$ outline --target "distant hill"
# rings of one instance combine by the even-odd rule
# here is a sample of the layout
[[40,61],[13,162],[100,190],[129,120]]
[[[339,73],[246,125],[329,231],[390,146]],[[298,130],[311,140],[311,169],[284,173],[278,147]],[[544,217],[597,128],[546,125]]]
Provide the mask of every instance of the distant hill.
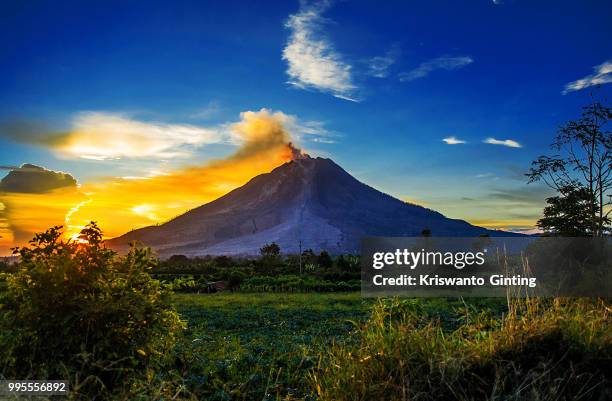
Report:
[[357,180],[330,159],[302,156],[267,173],[255,177],[246,184],[211,202],[190,211],[164,224],[138,229],[106,242],[108,246],[124,252],[130,242],[137,241],[153,248],[162,256],[181,254],[189,256],[206,255],[255,255],[265,243],[276,242],[284,253],[297,253],[300,249],[326,250],[332,253],[358,252],[363,236],[418,236],[426,227],[435,236],[477,236],[484,233],[493,236],[518,235],[474,226],[462,220],[450,219],[435,211],[396,199]]

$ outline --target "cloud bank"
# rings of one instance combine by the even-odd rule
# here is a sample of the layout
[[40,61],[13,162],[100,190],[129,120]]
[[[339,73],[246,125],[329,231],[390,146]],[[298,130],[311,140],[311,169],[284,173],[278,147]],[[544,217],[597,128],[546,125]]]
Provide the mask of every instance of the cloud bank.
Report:
[[326,36],[323,27],[325,20],[322,15],[329,7],[329,2],[325,1],[313,4],[302,4],[298,13],[289,16],[286,26],[291,33],[282,54],[282,59],[288,63],[287,73],[289,77],[289,83],[299,88],[306,89],[313,89],[332,94],[334,96],[342,99],[356,101],[354,94],[356,87],[353,83],[351,74],[352,66],[343,60],[342,55],[336,51],[333,45]]
[[564,95],[570,92],[581,90],[593,86],[606,84],[612,82],[612,60],[610,60],[594,67],[593,66],[594,73],[587,76],[578,80],[566,84],[564,89],[561,93]]
[[411,81],[428,76],[431,73],[436,70],[447,70],[447,71],[459,69],[473,63],[473,59],[468,56],[459,56],[455,57],[439,57],[422,63],[416,68],[410,71],[401,73],[398,75],[401,82]]

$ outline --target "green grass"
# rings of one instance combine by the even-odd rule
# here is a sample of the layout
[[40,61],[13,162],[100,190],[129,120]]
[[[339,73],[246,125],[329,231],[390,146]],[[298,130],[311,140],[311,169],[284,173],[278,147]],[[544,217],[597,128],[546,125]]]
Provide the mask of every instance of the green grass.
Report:
[[[361,298],[360,293],[220,293],[211,295],[175,294],[174,301],[181,315],[188,323],[186,339],[179,351],[178,366],[186,396],[210,400],[240,400],[317,399],[316,392],[311,381],[312,373],[321,363],[320,359],[332,348],[357,346],[361,340],[361,329],[371,317],[373,308],[379,303],[375,300]],[[402,301],[403,305],[419,313],[422,317],[439,321],[442,327],[452,330],[464,323],[465,315],[485,313],[498,318],[505,310],[504,300],[470,300],[466,302],[456,299],[410,299]]]
[[350,341],[355,328],[368,318],[373,301],[362,300],[359,293],[302,294],[270,293],[245,294],[241,293],[220,293],[210,295],[176,294],[174,300],[181,315],[188,323],[187,338],[180,352],[183,372],[184,384],[192,395],[209,400],[266,400],[278,399],[285,396],[304,397],[311,393],[307,379],[307,373],[315,365],[318,352],[334,344]]

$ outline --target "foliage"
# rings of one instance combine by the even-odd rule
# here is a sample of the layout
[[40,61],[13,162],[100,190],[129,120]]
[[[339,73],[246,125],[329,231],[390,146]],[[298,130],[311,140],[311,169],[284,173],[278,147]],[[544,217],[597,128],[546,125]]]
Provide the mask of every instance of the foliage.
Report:
[[167,292],[148,273],[154,262],[147,249],[133,249],[123,258],[103,246],[102,231],[92,222],[82,230],[79,241],[64,241],[59,226],[34,236],[28,247],[15,248],[20,258],[17,272],[7,276],[7,287],[0,302],[0,363],[3,377],[15,379],[58,379],[69,380],[73,397],[87,399],[114,398],[113,394],[129,394],[137,388],[139,383],[146,384],[164,364],[167,352],[173,347],[183,327],[178,314],[168,302]]
[[568,186],[559,187],[559,192],[560,196],[551,197],[546,199],[547,205],[544,210],[542,219],[538,220],[537,225],[546,232],[553,232],[558,235],[571,237],[588,236],[592,228],[591,212],[590,211],[595,202],[586,187]]
[[279,284],[289,281],[300,281],[301,284],[290,286],[283,284],[288,291],[326,291],[343,291],[360,289],[357,282],[360,278],[360,258],[353,255],[341,255],[333,257],[324,251],[317,255],[308,249],[302,256],[302,270],[300,275],[299,255],[254,258],[225,256],[215,257],[210,256],[190,258],[180,255],[175,255],[166,260],[160,261],[151,272],[155,278],[169,284],[174,291],[187,292],[207,292],[207,282],[224,281],[230,291],[253,291],[262,292],[266,285],[273,291],[282,291],[273,288],[279,288]]
[[329,253],[325,251],[321,251],[317,259],[317,263],[320,267],[328,269],[332,267],[333,265],[333,260]]
[[[553,217],[559,215],[568,216],[572,219],[583,219],[582,213],[575,215],[576,210],[572,202],[578,197],[581,205],[586,208],[587,220],[589,226],[588,235],[595,236],[604,236],[609,230],[609,214],[612,210],[605,210],[612,202],[609,192],[612,187],[612,132],[607,128],[612,115],[612,109],[594,100],[593,103],[585,107],[580,118],[568,122],[560,128],[551,149],[556,153],[552,156],[541,156],[533,162],[528,177],[530,182],[541,181],[560,193],[559,197],[549,198],[549,213],[554,213]],[[563,219],[553,219],[544,220],[544,227],[554,231],[563,230],[567,227],[557,227],[556,223],[563,223]]]
[[16,264],[12,263],[10,263],[0,260],[0,274],[3,273],[12,273],[16,272],[17,268]]
[[371,301],[363,301],[358,293],[342,294],[249,294],[228,292],[209,295],[177,294],[174,297],[178,310],[190,322],[185,338],[175,352],[181,377],[180,385],[185,388],[182,397],[203,400],[263,400],[298,399],[311,400],[311,391],[306,378],[309,371],[316,365],[319,352],[328,348],[333,343],[351,341],[356,324],[363,322],[368,317]]
[[[320,364],[325,363],[328,352],[335,345],[357,345],[361,335],[361,328],[370,314],[375,300],[362,299],[359,293],[302,294],[296,293],[273,294],[269,293],[221,293],[212,295],[178,294],[174,296],[178,308],[190,324],[184,340],[176,351],[181,386],[185,389],[182,397],[201,400],[316,400],[316,392],[307,378]],[[498,317],[506,310],[504,300],[471,300],[464,302],[457,299],[423,299],[406,301],[417,307],[421,316],[440,321],[445,330],[451,330],[463,324],[465,304],[471,310],[486,310],[491,316]]]
[[162,281],[167,287],[169,289],[176,292],[197,292],[206,288],[206,285],[203,281],[197,280],[191,275],[180,275],[168,281]]
[[359,280],[352,280],[348,282],[323,280],[311,277],[302,277],[295,275],[281,275],[279,276],[256,276],[244,280],[241,285],[241,291],[250,292],[331,292],[354,291],[361,289],[361,284]]
[[280,247],[274,242],[272,242],[272,243],[264,245],[260,250],[261,255],[264,257],[276,257],[280,255]]

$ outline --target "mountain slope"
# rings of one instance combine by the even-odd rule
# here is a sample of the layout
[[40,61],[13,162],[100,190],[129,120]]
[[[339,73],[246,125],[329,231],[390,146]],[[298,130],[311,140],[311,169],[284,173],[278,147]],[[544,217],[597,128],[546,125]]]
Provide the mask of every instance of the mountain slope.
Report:
[[326,250],[334,253],[358,251],[361,238],[365,236],[418,236],[424,228],[429,228],[435,236],[475,236],[486,233],[495,235],[500,233],[471,225],[465,221],[450,219],[435,211],[401,201],[374,189],[358,181],[330,159],[312,158],[306,156],[284,164],[269,173],[252,178],[248,183],[216,200],[194,209],[164,224],[135,230],[106,242],[113,248],[124,251],[132,240],[153,247],[160,255],[182,254],[190,256],[210,254],[257,254],[261,246],[273,241],[279,244],[283,252],[290,253],[303,249]]

